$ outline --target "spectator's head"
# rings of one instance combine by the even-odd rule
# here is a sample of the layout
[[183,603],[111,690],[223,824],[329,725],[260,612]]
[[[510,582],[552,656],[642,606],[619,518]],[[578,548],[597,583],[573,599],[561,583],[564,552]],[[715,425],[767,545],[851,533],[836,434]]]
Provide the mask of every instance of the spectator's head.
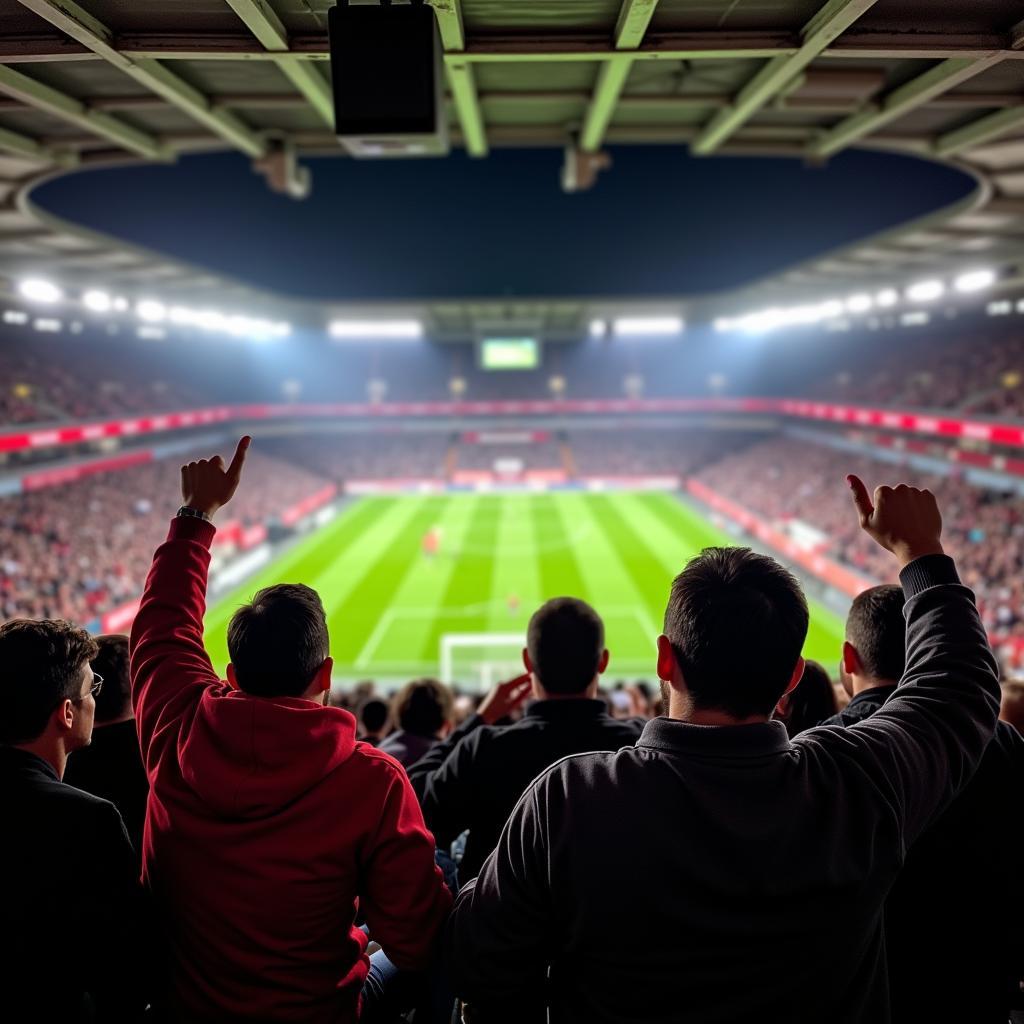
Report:
[[665,616],[663,635],[658,638],[658,673],[663,682],[663,704],[670,717],[701,720],[706,724],[724,724],[753,719],[767,720],[783,695],[798,683],[804,667],[801,652],[808,628],[808,606],[796,578],[775,560],[742,547],[713,547],[703,550],[674,580]]
[[243,692],[261,697],[300,697],[324,703],[329,692],[333,662],[329,655],[329,637],[324,609],[317,592],[302,584],[280,584],[260,590],[250,603],[239,608],[232,617],[228,629],[228,649],[231,661],[227,671],[229,682]]
[[384,737],[390,714],[390,710],[386,702],[377,698],[370,698],[362,703],[358,710],[357,717],[360,728],[360,738],[378,741]]
[[63,620],[38,620],[16,619],[0,625],[0,743],[28,748],[49,762],[62,777],[67,754],[90,743],[95,713],[94,689],[99,685],[89,664],[97,653],[97,644],[85,631]]
[[803,674],[797,686],[783,696],[778,705],[774,717],[784,723],[791,738],[804,731],[817,725],[836,714],[838,709],[836,695],[831,679],[823,666],[816,662],[808,660],[805,665]]
[[523,652],[524,667],[532,676],[535,695],[542,699],[552,698],[594,696],[597,690],[599,675],[605,671],[610,655],[604,645],[604,625],[596,611],[583,601],[568,596],[548,600],[531,617],[527,632],[527,645]]
[[129,638],[121,634],[106,634],[95,637],[98,652],[91,662],[92,670],[104,680],[100,694],[96,698],[95,720],[97,725],[111,724],[132,718],[129,664]]
[[869,688],[888,685],[895,686],[902,677],[905,665],[905,642],[904,595],[901,587],[894,585],[882,585],[869,588],[858,595],[854,600],[847,618],[840,674],[844,688],[852,696]]
[[450,728],[454,713],[452,692],[450,688],[434,679],[424,678],[407,683],[394,697],[391,710],[392,718],[401,730],[414,735],[427,738],[442,738]]
[[1024,735],[1024,681],[1014,678],[1005,680],[1001,683],[1002,695],[1001,702],[1000,719],[1012,725]]

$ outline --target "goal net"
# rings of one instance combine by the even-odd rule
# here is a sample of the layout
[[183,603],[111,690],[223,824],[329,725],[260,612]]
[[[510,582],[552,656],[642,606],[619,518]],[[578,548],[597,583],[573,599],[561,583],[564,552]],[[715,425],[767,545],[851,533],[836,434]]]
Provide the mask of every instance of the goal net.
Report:
[[489,690],[495,683],[524,674],[521,652],[525,644],[525,637],[521,634],[448,633],[441,636],[439,662],[441,681],[466,687],[477,687],[481,690]]

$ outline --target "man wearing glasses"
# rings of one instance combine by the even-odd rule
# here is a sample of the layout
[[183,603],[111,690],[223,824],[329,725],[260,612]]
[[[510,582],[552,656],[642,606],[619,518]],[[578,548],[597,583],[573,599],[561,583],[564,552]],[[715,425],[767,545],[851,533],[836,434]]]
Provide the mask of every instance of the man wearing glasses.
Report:
[[[146,1004],[141,991],[141,908],[134,854],[118,810],[110,803],[62,783],[68,756],[90,742],[101,679],[89,666],[98,646],[85,631],[64,621],[15,620],[0,626],[0,817],[4,832],[0,850],[0,895],[8,952],[0,960],[0,995],[6,1020],[134,1021]],[[70,942],[76,954],[64,956]]]

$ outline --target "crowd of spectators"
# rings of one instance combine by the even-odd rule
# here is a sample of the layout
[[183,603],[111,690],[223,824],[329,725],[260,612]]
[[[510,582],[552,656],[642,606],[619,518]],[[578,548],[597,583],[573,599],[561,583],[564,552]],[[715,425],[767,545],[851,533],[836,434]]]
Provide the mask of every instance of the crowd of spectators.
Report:
[[279,458],[302,466],[340,485],[349,480],[442,478],[446,472],[446,460],[454,441],[450,432],[374,431],[367,433],[328,433],[263,441],[259,447]]
[[[842,699],[823,668],[803,662],[809,608],[796,578],[772,558],[741,547],[706,548],[671,583],[657,655],[660,696],[642,684],[602,683],[610,657],[599,612],[574,596],[549,599],[529,619],[520,674],[475,701],[432,679],[413,680],[387,701],[368,682],[332,695],[330,643],[322,600],[304,584],[270,585],[236,610],[227,629],[227,684],[217,678],[204,647],[203,620],[213,520],[244,482],[273,490],[286,466],[264,456],[272,477],[250,474],[245,437],[230,461],[193,462],[181,472],[181,508],[154,557],[131,637],[93,637],[65,621],[17,619],[0,627],[0,797],[9,834],[0,848],[0,897],[15,944],[0,967],[6,1008],[17,1021],[53,1015],[64,1021],[225,1020],[450,1024],[450,1020],[600,1022],[793,1020],[794,1024],[914,1024],[921,1019],[1003,1024],[1021,1003],[1023,895],[990,866],[1024,841],[1015,804],[1024,776],[1019,687],[1000,688],[996,665],[973,601],[944,550],[939,509],[930,493],[903,487],[878,501],[852,476],[845,514],[899,569],[901,586],[870,587],[852,605],[841,654]],[[89,936],[57,972],[45,950],[77,926]],[[628,885],[638,855],[660,866],[659,886]]]
[[[166,529],[168,488],[178,476],[179,460],[167,459],[108,473],[96,474],[63,485],[0,497],[0,621],[21,616],[36,618],[62,618],[86,623],[139,597],[153,551]],[[308,470],[261,453],[253,453],[249,469],[260,485],[249,490],[232,510],[244,527],[266,522],[323,488],[328,480]]]
[[[894,581],[891,562],[865,537],[848,515],[842,482],[844,475],[853,471],[868,481],[884,480],[892,471],[891,464],[792,437],[779,436],[743,449],[701,470],[694,478],[769,521],[790,526],[797,521],[809,525],[821,536],[823,552],[879,581]],[[956,555],[964,581],[976,591],[985,627],[1004,636],[1024,636],[1024,505],[1018,495],[979,487],[958,476],[937,476],[900,466],[899,478],[916,486],[929,488],[941,498],[948,548]]]

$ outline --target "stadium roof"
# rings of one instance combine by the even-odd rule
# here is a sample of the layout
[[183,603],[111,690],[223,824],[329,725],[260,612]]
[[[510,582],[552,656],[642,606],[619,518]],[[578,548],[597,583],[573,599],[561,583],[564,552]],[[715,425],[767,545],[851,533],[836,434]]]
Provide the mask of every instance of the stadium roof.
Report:
[[[907,274],[950,273],[984,262],[1016,280],[1024,267],[1024,10],[1018,0],[643,0],[434,0],[443,41],[453,142],[479,158],[498,146],[566,146],[587,155],[607,144],[656,143],[687,145],[693,154],[782,155],[822,161],[850,146],[870,146],[951,163],[976,177],[978,189],[955,207],[789,269],[716,303],[736,307],[907,278]],[[71,282],[103,280],[116,288],[196,299],[212,294],[259,302],[256,291],[205,270],[56,220],[31,204],[28,191],[41,180],[77,169],[134,161],[172,161],[178,154],[230,148],[264,164],[269,177],[288,173],[287,155],[343,155],[333,133],[326,12],[334,0],[87,0],[6,0],[0,8],[0,275],[42,270]],[[499,315],[506,303],[429,303],[429,321],[440,332]],[[580,326],[593,304],[568,300],[526,304],[537,322]]]

